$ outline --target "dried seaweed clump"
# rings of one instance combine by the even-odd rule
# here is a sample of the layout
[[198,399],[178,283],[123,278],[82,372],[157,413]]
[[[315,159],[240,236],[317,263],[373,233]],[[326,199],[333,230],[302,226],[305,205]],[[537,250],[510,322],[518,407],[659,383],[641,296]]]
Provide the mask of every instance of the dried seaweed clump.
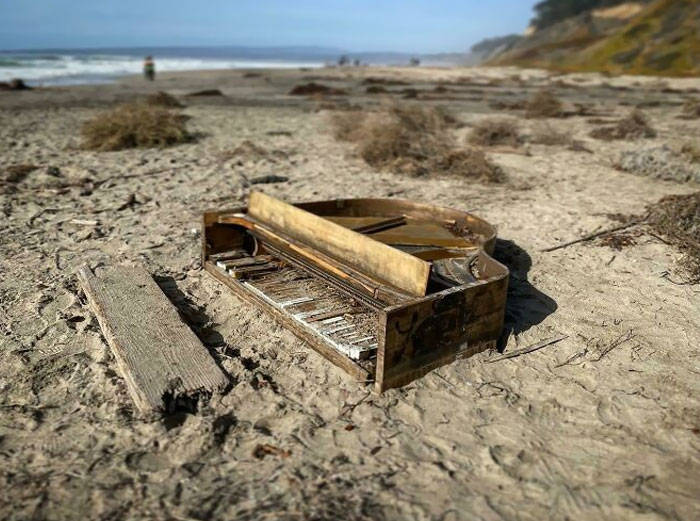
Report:
[[376,112],[335,113],[331,120],[336,138],[355,143],[358,155],[370,165],[383,170],[418,176],[433,174],[445,174],[463,176],[490,182],[502,182],[505,176],[501,169],[490,161],[482,151],[470,148],[464,149],[457,146],[456,139],[449,130],[456,125],[454,118],[440,109],[412,104],[399,104],[391,103]]
[[156,106],[168,108],[182,108],[183,104],[178,101],[174,96],[163,91],[160,91],[156,93],[151,95],[146,98],[146,104],[153,106]]
[[700,100],[694,99],[689,99],[683,106],[682,110],[681,119],[696,119],[700,118]]
[[289,94],[292,95],[318,95],[339,96],[348,94],[344,90],[331,87],[313,82],[310,83],[298,85],[292,88]]
[[455,176],[459,176],[471,178],[486,182],[495,183],[504,183],[507,179],[504,170],[491,161],[482,149],[471,147],[458,150],[454,150],[445,156],[436,158],[436,170],[442,173]]
[[134,148],[147,148],[164,147],[190,141],[192,136],[186,130],[185,122],[187,117],[178,112],[168,110],[162,107],[148,105],[144,103],[131,103],[118,106],[100,114],[92,119],[85,122],[82,128],[83,145],[85,149],[101,151],[113,151]]
[[700,147],[693,143],[684,143],[681,148],[680,151],[684,158],[685,158],[690,162],[694,164],[700,164]]
[[490,146],[503,145],[517,147],[521,141],[518,126],[514,121],[507,119],[486,119],[479,122],[473,129],[468,138],[470,144],[482,146]]
[[681,154],[664,145],[665,146],[647,147],[627,151],[622,154],[617,166],[620,170],[637,175],[679,182],[700,182],[700,165],[694,164]]
[[391,92],[387,90],[387,89],[380,85],[371,85],[366,88],[366,93],[369,94],[385,94]]
[[602,236],[599,241],[599,245],[606,246],[617,251],[621,251],[625,248],[636,245],[636,235],[629,233],[609,233],[609,234]]
[[681,250],[684,254],[681,264],[688,271],[690,282],[695,283],[700,282],[700,192],[687,195],[677,195],[664,197],[659,202],[647,207],[648,215],[647,220],[654,232],[664,237]]
[[647,117],[641,110],[634,110],[626,117],[622,119],[614,126],[603,127],[593,130],[590,134],[591,137],[602,140],[619,140],[628,139],[651,138],[656,137],[657,133],[650,125]]
[[531,119],[540,118],[554,118],[563,116],[563,103],[555,96],[551,90],[543,89],[537,92],[528,102],[526,106],[526,117]]
[[30,173],[38,169],[39,166],[32,164],[14,164],[6,167],[4,170],[4,174],[0,180],[9,183],[18,183],[25,179]]

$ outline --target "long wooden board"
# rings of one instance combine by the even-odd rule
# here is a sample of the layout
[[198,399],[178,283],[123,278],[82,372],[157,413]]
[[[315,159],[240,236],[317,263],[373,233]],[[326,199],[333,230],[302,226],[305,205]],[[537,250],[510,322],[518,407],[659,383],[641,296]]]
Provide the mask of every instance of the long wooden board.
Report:
[[136,406],[141,413],[166,412],[179,401],[207,399],[213,392],[223,391],[229,384],[229,380],[196,336],[182,321],[176,309],[145,269],[136,267],[112,267],[100,268],[95,274],[86,264],[78,272],[78,278],[125,379],[128,390]]
[[344,260],[366,274],[387,282],[415,296],[425,296],[431,268],[429,263],[306,211],[259,192],[252,192],[250,196],[248,212],[253,218],[272,226],[332,257]]

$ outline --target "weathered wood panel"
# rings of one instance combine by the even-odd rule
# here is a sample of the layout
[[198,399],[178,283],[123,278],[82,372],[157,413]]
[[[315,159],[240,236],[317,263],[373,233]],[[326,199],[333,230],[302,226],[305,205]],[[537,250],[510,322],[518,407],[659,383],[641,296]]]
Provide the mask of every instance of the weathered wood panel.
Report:
[[445,291],[406,305],[388,308],[381,318],[376,374],[376,392],[402,386],[426,374],[435,368],[450,362],[460,356],[469,356],[495,344],[503,326],[508,279],[504,276],[487,284],[481,284],[470,287],[460,287]]
[[259,192],[251,192],[247,213],[255,219],[272,226],[305,243],[333,257],[344,260],[368,275],[389,283],[415,296],[425,295],[431,267],[429,263],[374,240],[323,218]]
[[78,277],[89,303],[113,352],[130,394],[140,413],[167,412],[177,401],[206,399],[214,392],[222,391],[230,384],[228,379],[196,336],[182,321],[176,309],[145,269],[136,267],[115,267],[100,268],[95,274],[86,264],[78,271]]

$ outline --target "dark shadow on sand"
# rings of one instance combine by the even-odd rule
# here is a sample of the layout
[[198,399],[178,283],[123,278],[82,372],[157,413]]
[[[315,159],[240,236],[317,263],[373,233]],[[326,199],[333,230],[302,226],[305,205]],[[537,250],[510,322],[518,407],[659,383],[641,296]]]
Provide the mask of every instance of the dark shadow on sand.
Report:
[[558,307],[556,301],[533,286],[528,279],[528,274],[532,266],[532,260],[529,254],[513,241],[498,239],[495,246],[493,257],[509,268],[510,274],[505,317],[504,330],[498,342],[498,352],[503,352],[511,335],[518,335],[543,321],[547,317],[556,311]]

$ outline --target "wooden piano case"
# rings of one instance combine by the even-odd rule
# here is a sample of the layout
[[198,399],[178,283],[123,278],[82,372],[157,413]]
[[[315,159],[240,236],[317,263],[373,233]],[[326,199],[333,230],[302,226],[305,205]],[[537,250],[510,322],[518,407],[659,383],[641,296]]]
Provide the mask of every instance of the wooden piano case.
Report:
[[345,199],[290,205],[261,193],[252,192],[247,208],[206,211],[203,216],[202,259],[204,268],[243,299],[263,309],[334,364],[362,382],[373,383],[377,392],[403,386],[440,366],[495,346],[503,326],[509,270],[491,257],[496,239],[495,228],[483,220],[465,212],[403,200],[385,199]]

